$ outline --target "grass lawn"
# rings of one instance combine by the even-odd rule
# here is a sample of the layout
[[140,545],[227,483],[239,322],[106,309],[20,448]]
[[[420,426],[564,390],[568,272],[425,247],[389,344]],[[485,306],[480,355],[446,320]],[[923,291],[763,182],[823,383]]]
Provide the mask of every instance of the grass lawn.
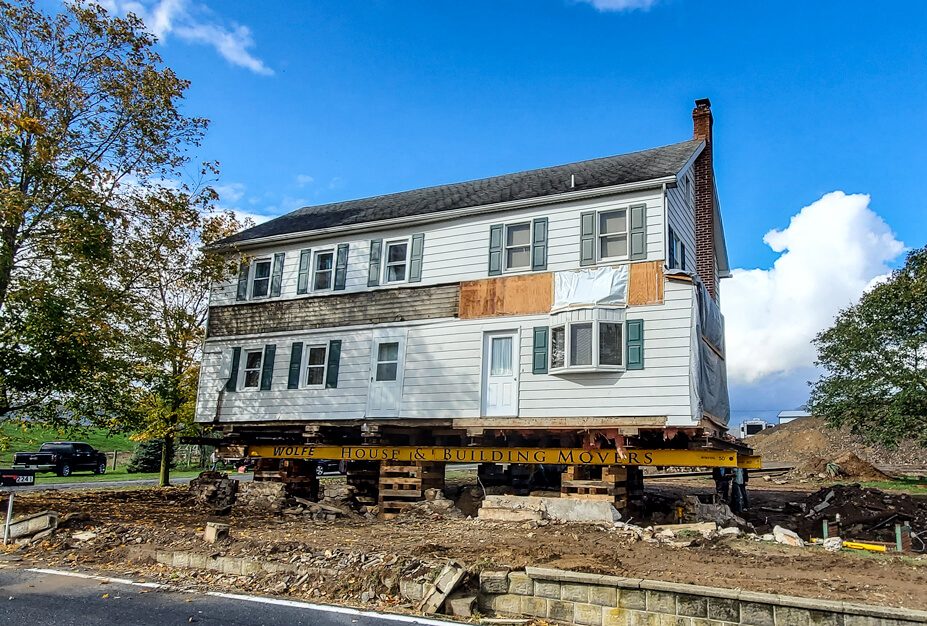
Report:
[[88,443],[94,448],[103,452],[120,451],[132,451],[136,444],[126,435],[117,434],[113,436],[104,430],[95,428],[75,429],[71,430],[65,429],[60,430],[36,426],[30,426],[24,429],[16,424],[2,424],[0,428],[0,445],[6,444],[5,449],[0,450],[0,465],[9,465],[12,461],[14,452],[37,451],[42,442],[55,441],[80,441]]
[[[123,466],[114,471],[109,469],[104,475],[93,474],[88,471],[80,471],[67,478],[58,476],[52,473],[36,473],[36,484],[58,484],[115,481],[129,481],[151,479],[159,479],[159,473],[127,473]],[[202,470],[197,469],[193,470],[172,470],[170,475],[171,479],[198,476]]]
[[927,478],[911,477],[906,478],[900,478],[890,481],[865,482],[859,483],[864,487],[870,487],[884,490],[903,491],[915,495],[927,496]]

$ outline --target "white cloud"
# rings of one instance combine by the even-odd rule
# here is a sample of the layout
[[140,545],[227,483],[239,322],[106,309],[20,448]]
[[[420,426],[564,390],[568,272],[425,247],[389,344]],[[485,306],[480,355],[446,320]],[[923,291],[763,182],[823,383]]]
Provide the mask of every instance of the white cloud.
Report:
[[205,44],[214,48],[221,56],[234,65],[246,68],[258,74],[273,75],[273,71],[248,51],[255,45],[249,28],[234,22],[223,23],[205,4],[199,4],[186,0],[96,0],[111,13],[134,13],[143,20],[150,31],[163,43],[172,35],[185,42]]
[[227,203],[236,203],[244,194],[245,186],[240,183],[230,183],[223,185],[214,185],[213,189],[218,193],[220,202]]
[[763,241],[780,255],[771,269],[733,270],[733,277],[721,283],[721,301],[726,320],[727,370],[731,384],[753,384],[764,378],[787,375],[800,368],[810,367],[815,359],[815,351],[811,341],[817,333],[831,326],[837,313],[857,300],[866,289],[891,271],[887,264],[904,252],[904,244],[896,239],[890,228],[869,206],[870,196],[861,194],[849,195],[836,190],[802,209],[784,230],[770,230]]
[[647,10],[659,2],[659,0],[572,0],[575,2],[585,2],[593,5],[596,10],[604,12],[611,12],[630,11],[639,9],[643,10]]
[[237,219],[243,222],[248,219],[252,220],[255,226],[268,221],[277,216],[271,215],[263,215],[245,211],[235,208],[236,209],[231,209]]
[[303,187],[313,182],[314,178],[311,176],[303,174],[298,174],[296,177],[296,182],[299,187]]

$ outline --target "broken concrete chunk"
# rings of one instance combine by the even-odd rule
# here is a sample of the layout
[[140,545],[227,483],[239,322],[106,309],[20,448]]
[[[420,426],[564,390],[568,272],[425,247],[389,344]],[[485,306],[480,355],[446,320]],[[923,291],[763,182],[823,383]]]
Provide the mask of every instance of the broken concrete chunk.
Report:
[[435,584],[425,584],[424,589],[424,597],[417,608],[424,613],[429,614],[436,613],[442,606],[447,598],[461,581],[466,573],[466,569],[454,560],[448,562],[437,578]]
[[213,522],[208,522],[204,534],[204,541],[208,543],[215,543],[229,538],[229,531],[230,527],[228,524]]
[[469,618],[473,613],[476,605],[477,597],[474,595],[469,595],[465,596],[456,596],[450,597],[445,601],[446,613],[452,616]]
[[829,537],[822,542],[824,549],[831,552],[836,552],[840,551],[843,547],[843,542],[842,538],[838,537]]
[[53,511],[45,511],[34,514],[20,517],[12,520],[9,526],[9,537],[14,540],[20,538],[27,537],[31,537],[43,531],[56,529],[58,524],[58,513]]
[[735,527],[727,527],[729,528],[724,528],[718,531],[719,536],[737,536],[743,533],[739,528]]
[[773,530],[774,539],[779,543],[799,547],[804,547],[804,542],[795,532],[776,525]]
[[508,592],[508,585],[509,571],[504,569],[485,569],[480,574],[480,591],[485,594],[504,594]]
[[505,522],[514,522],[523,523],[529,521],[540,521],[543,517],[543,512],[524,509],[516,509],[487,507],[485,505],[479,509],[478,516],[481,520]]

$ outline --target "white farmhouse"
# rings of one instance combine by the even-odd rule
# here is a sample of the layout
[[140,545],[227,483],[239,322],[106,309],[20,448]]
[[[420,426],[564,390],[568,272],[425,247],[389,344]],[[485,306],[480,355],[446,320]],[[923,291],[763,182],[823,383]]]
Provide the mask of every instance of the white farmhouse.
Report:
[[711,110],[708,99],[695,102],[693,139],[664,147],[507,175],[301,209],[242,232],[219,243],[217,248],[242,259],[238,278],[213,287],[197,407],[196,422],[222,426],[228,436],[245,443],[274,442],[383,443],[417,445],[567,446],[624,450],[636,447],[723,447],[729,412],[724,357],[723,323],[718,306],[720,281],[729,271],[713,169]]

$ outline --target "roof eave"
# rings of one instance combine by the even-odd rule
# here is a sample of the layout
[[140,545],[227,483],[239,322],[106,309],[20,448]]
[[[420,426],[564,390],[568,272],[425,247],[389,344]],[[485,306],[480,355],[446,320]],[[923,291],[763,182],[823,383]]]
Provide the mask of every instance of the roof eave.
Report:
[[[574,191],[551,195],[462,208],[420,215],[402,217],[320,229],[287,233],[224,244],[215,244],[202,248],[206,251],[218,252],[249,249],[284,242],[297,242],[349,232],[353,234],[391,228],[431,223],[462,217],[541,206],[661,187],[665,184],[670,185],[676,183],[676,174],[658,178],[584,190]],[[704,147],[700,146],[696,151],[696,156]]]

